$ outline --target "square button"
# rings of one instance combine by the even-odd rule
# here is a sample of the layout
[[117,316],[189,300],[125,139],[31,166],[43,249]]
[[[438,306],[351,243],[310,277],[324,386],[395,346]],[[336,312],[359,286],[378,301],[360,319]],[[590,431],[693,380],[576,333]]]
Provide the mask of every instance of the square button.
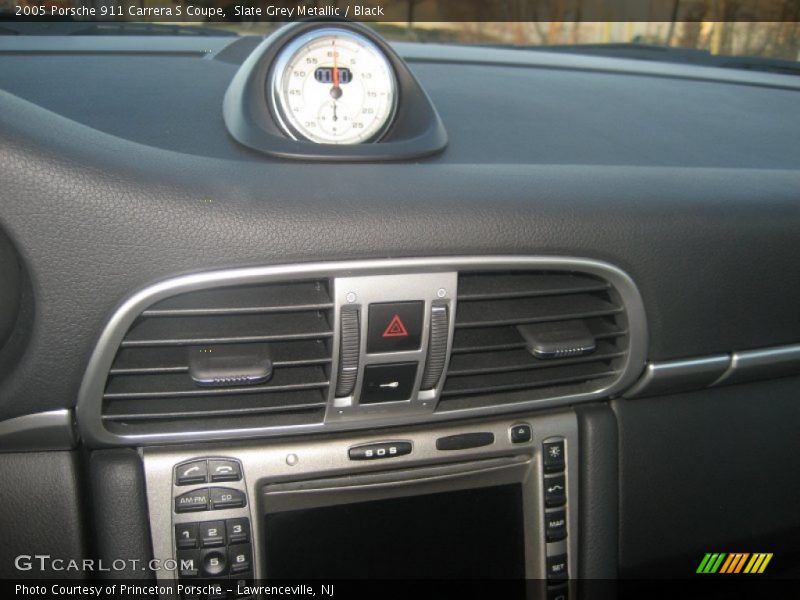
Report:
[[548,477],[544,478],[544,494],[545,506],[549,508],[551,507],[562,506],[566,503],[567,498],[566,493],[566,480],[564,475],[559,475],[554,477]]
[[547,579],[551,581],[558,581],[567,579],[568,575],[567,556],[565,553],[560,555],[547,557]]
[[565,539],[567,535],[566,524],[566,510],[564,509],[545,513],[545,524],[546,542],[553,542]]
[[545,442],[543,445],[543,468],[546,473],[551,473],[563,471],[566,465],[565,460],[565,453],[564,440],[552,442]]
[[226,522],[228,540],[230,544],[236,544],[248,542],[250,530],[249,519],[245,517],[245,518],[228,519]]
[[399,363],[380,365],[367,365],[364,370],[364,380],[360,400],[360,404],[400,401],[409,400],[412,394],[417,371],[417,362]]
[[240,545],[234,545],[229,547],[229,552],[230,572],[233,574],[250,571],[252,567],[252,551],[249,544],[244,544]]
[[183,523],[175,526],[176,545],[178,549],[193,549],[197,547],[198,539],[198,527],[197,523]]
[[419,350],[421,343],[424,301],[413,301],[411,302],[387,303],[369,304],[369,320],[367,336],[367,353],[378,353]]
[[222,521],[208,521],[199,524],[199,533],[201,541],[203,547],[215,547],[225,545],[225,523]]
[[207,482],[207,464],[205,460],[194,460],[175,467],[175,481],[176,485],[180,486]]

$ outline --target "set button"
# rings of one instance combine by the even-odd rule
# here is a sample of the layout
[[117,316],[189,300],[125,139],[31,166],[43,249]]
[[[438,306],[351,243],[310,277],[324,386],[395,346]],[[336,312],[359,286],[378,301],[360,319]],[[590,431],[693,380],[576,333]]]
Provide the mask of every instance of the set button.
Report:
[[547,563],[546,574],[548,581],[559,581],[567,579],[568,573],[567,554],[561,554],[554,556],[549,556],[547,559]]

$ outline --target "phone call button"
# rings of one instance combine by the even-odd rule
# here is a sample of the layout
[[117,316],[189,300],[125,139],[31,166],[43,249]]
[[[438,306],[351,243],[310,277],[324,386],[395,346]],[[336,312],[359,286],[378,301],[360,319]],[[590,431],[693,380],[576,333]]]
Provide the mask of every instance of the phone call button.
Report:
[[238,461],[230,460],[220,459],[218,460],[209,460],[208,468],[210,477],[212,482],[229,481],[237,481],[241,479],[241,470]]

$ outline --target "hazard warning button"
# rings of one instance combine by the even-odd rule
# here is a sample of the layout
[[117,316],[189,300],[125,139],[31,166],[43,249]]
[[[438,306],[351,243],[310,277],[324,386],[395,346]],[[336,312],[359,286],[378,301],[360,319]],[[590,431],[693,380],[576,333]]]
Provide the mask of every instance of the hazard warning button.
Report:
[[369,318],[367,348],[367,353],[378,353],[416,350],[420,349],[424,302],[419,301],[411,302],[387,303],[370,304],[369,309]]

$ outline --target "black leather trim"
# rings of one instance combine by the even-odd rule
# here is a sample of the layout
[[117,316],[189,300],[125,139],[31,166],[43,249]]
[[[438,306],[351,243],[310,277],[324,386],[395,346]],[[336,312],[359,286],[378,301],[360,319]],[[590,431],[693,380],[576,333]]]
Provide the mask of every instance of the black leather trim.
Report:
[[579,430],[579,458],[580,478],[579,501],[579,577],[583,579],[612,579],[617,576],[618,552],[618,481],[617,422],[613,411],[605,404],[589,404],[575,407]]
[[[97,557],[109,566],[116,560],[124,559],[129,561],[126,569],[99,573],[101,577],[111,579],[154,579],[154,573],[146,568],[152,557],[152,551],[143,464],[137,452],[129,449],[94,451],[89,458],[90,470],[93,526]],[[133,560],[138,561],[138,568],[134,565]]]
[[[78,452],[74,451],[52,452],[0,453],[0,564],[0,579],[11,578],[37,579],[44,578],[71,578],[81,579],[87,577],[82,571],[66,569],[67,561],[74,560],[79,564],[87,555],[87,544],[84,507],[81,500],[85,495],[80,486],[80,464]],[[62,570],[46,569],[42,572],[34,555],[49,555],[54,559],[62,559]],[[31,570],[15,570],[15,558],[21,554],[30,557],[33,566]]]
[[656,397],[611,402],[618,419],[620,443],[620,575],[624,577],[692,577],[705,552],[774,552],[769,574],[797,568],[800,551],[800,510],[800,443],[798,438],[800,377]]
[[796,259],[800,173],[792,170],[511,164],[382,164],[350,165],[241,162],[180,154],[122,140],[77,123],[0,91],[0,222],[18,249],[33,281],[37,320],[29,345],[13,372],[0,383],[0,419],[73,405],[90,353],[112,308],[134,291],[155,280],[182,273],[215,268],[330,259],[487,254],[549,254],[581,256],[609,261],[630,274],[643,295],[651,336],[650,361],[799,342],[800,281]]

